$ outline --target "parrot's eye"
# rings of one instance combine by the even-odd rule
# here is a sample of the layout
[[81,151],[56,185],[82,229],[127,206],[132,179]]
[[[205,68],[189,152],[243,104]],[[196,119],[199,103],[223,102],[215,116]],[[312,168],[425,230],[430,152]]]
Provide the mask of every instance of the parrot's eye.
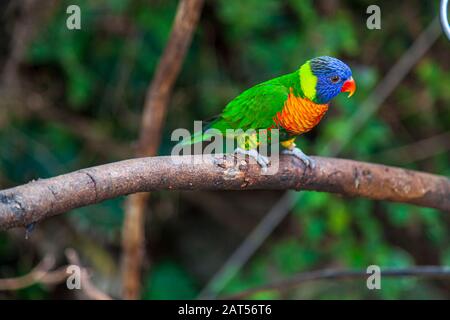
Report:
[[333,84],[334,82],[334,84],[339,82],[340,81],[340,77],[338,76],[332,76],[330,79]]

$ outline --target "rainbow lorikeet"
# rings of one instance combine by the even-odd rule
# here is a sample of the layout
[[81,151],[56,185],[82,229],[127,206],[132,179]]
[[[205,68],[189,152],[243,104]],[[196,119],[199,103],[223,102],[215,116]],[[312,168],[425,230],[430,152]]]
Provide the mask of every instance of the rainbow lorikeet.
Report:
[[[328,109],[329,102],[341,92],[349,92],[349,97],[353,94],[356,88],[350,68],[344,63],[338,59],[326,56],[322,56],[307,61],[297,70],[292,73],[275,78],[257,85],[245,91],[228,103],[219,117],[206,127],[215,129],[225,134],[227,129],[257,130],[262,129],[279,129],[281,145],[285,148],[282,153],[294,155],[302,160],[306,166],[314,166],[313,160],[301,151],[294,142],[297,136],[309,131],[318,124]],[[235,152],[252,156],[265,169],[269,163],[269,159],[257,151],[258,141],[253,144],[239,145]],[[201,131],[200,134],[195,134],[188,143],[190,144],[208,140],[211,136]]]

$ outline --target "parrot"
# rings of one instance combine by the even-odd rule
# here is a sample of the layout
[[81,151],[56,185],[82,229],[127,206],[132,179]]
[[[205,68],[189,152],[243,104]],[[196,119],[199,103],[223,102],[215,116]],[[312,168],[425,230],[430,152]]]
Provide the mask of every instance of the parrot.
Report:
[[[191,144],[209,140],[212,136],[205,133],[206,129],[217,129],[221,134],[225,134],[227,129],[257,130],[262,129],[270,130],[275,128],[279,130],[279,141],[283,148],[282,153],[291,155],[298,158],[308,167],[314,168],[315,162],[300,149],[296,146],[295,141],[298,136],[311,130],[321,121],[328,109],[330,101],[342,92],[347,92],[350,98],[356,90],[356,84],[353,78],[351,69],[343,62],[337,58],[326,56],[320,56],[308,60],[292,73],[280,76],[256,85],[246,90],[232,100],[226,105],[221,114],[200,132],[194,134],[186,143]],[[258,152],[259,141],[257,135],[249,144],[247,140],[238,144],[234,152],[252,157],[265,170],[270,163],[270,159]]]

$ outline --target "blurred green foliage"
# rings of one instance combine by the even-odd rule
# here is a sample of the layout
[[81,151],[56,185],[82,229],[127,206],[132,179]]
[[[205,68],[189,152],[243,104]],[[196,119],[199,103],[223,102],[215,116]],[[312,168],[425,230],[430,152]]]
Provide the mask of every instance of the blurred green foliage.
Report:
[[[296,69],[306,59],[320,55],[333,55],[347,61],[353,70],[359,88],[353,99],[337,98],[327,116],[315,130],[297,141],[310,154],[320,153],[330,141],[341,142],[353,125],[348,121],[383,76],[436,14],[436,3],[412,0],[406,4],[382,2],[383,28],[379,32],[365,29],[365,8],[374,1],[251,0],[247,1],[207,0],[201,21],[174,91],[160,150],[161,155],[169,153],[173,144],[170,140],[171,130],[181,127],[192,129],[192,120],[206,119],[218,113],[230,99],[249,86]],[[82,9],[82,31],[70,31],[65,28],[65,8],[74,2],[65,0],[60,3],[41,29],[27,52],[24,64],[34,80],[30,81],[48,104],[84,119],[115,144],[124,145],[132,156],[131,144],[137,137],[145,92],[167,39],[176,7],[177,1],[85,0],[77,2]],[[304,192],[288,222],[289,230],[270,238],[251,261],[225,288],[224,294],[235,293],[304,271],[328,267],[364,268],[373,263],[386,267],[405,267],[416,264],[450,264],[449,219],[437,211],[412,206],[346,198],[324,193]],[[448,55],[449,45],[442,37],[389,98],[378,113],[368,121],[343,152],[342,157],[401,166],[450,176],[450,162],[448,149],[431,149],[426,157],[417,160],[408,153],[390,159],[386,154],[397,154],[394,149],[450,130],[450,79]],[[68,124],[25,117],[12,113],[0,129],[0,182],[5,187],[120,158],[99,145],[94,152],[86,147],[86,141]],[[189,206],[175,195],[152,197],[151,240],[164,245],[160,248],[149,247],[152,265],[144,279],[143,299],[195,298],[205,281],[195,275],[192,265],[206,265],[209,255],[205,254],[202,261],[183,262],[182,255],[162,234],[166,220],[178,220],[166,212],[189,210]],[[320,281],[281,293],[270,291],[257,293],[251,298],[419,298],[448,297],[450,286],[407,278],[383,280],[383,289],[375,292],[366,290],[365,281]],[[68,219],[72,231],[94,241],[100,240],[106,251],[118,260],[123,212],[123,199],[117,199],[77,210],[56,221]],[[10,276],[27,272],[20,266],[25,258],[28,270],[33,266],[29,260],[10,250],[15,240],[0,232],[0,276]],[[35,286],[14,294],[20,298],[47,298],[50,289]]]
[[192,278],[177,264],[173,262],[161,261],[153,270],[151,274],[148,278],[144,290],[143,299],[161,299],[165,300],[172,299],[195,299],[198,290],[194,284]]

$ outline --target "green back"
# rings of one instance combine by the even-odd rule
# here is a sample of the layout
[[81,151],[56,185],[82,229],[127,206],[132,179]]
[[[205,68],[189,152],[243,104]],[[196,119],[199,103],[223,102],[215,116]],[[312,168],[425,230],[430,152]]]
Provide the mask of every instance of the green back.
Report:
[[228,103],[220,117],[216,121],[212,123],[210,127],[217,129],[224,133],[226,129],[240,129],[244,130],[253,129],[266,129],[270,127],[274,124],[273,119],[277,112],[281,111],[287,99],[290,92],[290,88],[294,89],[294,94],[298,96],[304,96],[300,86],[299,73],[297,71],[292,73],[273,79],[257,85],[245,91]]

